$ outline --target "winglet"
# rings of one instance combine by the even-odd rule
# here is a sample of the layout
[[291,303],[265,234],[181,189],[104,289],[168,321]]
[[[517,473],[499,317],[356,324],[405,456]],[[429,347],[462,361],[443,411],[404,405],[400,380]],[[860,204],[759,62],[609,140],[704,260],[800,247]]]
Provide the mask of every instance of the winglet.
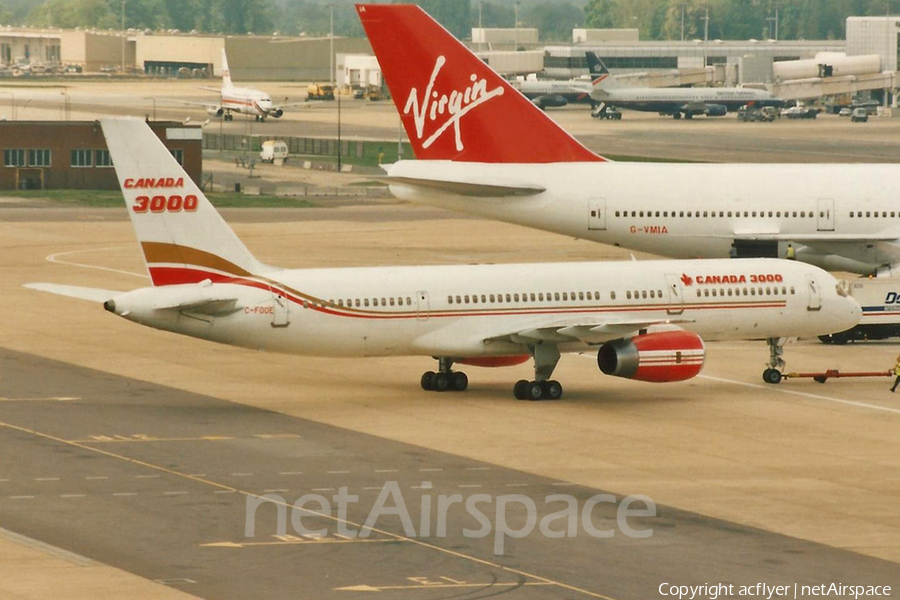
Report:
[[418,159],[495,163],[591,162],[604,160],[572,137],[420,8],[414,5],[358,4],[357,9]]

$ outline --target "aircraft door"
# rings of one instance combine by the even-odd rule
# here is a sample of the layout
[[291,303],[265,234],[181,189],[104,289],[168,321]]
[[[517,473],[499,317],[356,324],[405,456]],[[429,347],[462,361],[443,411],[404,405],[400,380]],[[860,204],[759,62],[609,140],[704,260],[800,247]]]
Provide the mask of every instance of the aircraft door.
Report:
[[418,291],[416,294],[416,300],[417,320],[428,320],[430,315],[430,299],[427,291]]
[[817,226],[817,231],[835,231],[834,220],[834,199],[820,198],[818,201]]
[[588,204],[588,230],[606,230],[606,206],[605,199],[589,199]]
[[817,279],[812,275],[806,275],[807,282],[808,304],[808,311],[817,311],[821,309],[821,292]]
[[683,287],[682,282],[679,276],[674,274],[666,274],[668,306],[667,313],[671,315],[678,315],[683,313],[684,309]]
[[271,288],[273,304],[273,308],[271,326],[275,328],[281,328],[289,326],[290,322],[290,301],[277,289]]

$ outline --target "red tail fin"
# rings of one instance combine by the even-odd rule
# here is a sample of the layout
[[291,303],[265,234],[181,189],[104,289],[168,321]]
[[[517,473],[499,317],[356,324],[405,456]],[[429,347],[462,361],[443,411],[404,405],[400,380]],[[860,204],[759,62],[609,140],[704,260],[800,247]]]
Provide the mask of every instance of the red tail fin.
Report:
[[421,9],[415,5],[359,4],[357,9],[418,159],[495,163],[535,163],[600,161],[605,160],[586,148],[556,124]]

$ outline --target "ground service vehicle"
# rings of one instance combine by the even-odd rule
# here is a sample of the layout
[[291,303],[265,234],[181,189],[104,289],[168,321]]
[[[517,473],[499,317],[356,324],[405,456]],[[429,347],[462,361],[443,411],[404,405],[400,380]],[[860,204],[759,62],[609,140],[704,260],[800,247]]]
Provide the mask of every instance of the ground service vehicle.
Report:
[[859,278],[844,282],[848,293],[862,306],[862,317],[858,325],[845,331],[818,337],[822,342],[840,344],[858,340],[877,340],[900,336],[900,278]]

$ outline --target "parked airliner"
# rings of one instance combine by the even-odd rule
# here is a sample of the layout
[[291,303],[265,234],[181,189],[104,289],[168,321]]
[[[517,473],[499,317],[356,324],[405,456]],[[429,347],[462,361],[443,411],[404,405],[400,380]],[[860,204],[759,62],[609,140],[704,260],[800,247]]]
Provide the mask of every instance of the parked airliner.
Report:
[[534,381],[520,380],[513,389],[519,399],[560,398],[563,386],[550,378],[562,352],[597,352],[599,370],[610,375],[652,382],[682,381],[698,374],[706,357],[703,339],[770,338],[771,360],[765,376],[774,382],[780,379],[782,337],[826,334],[845,330],[859,322],[861,308],[826,271],[802,263],[773,259],[433,266],[286,270],[262,264],[245,247],[146,124],[136,119],[105,119],[101,125],[153,286],[122,292],[49,284],[30,284],[32,288],[102,302],[107,311],[143,325],[231,345],[304,355],[348,357],[416,355],[439,358],[437,372],[425,372],[420,383],[426,390],[466,389],[467,375],[452,370],[452,365],[506,366],[534,359]]
[[307,103],[299,102],[276,106],[266,92],[251,88],[234,86],[231,79],[225,48],[222,48],[222,88],[202,87],[207,90],[220,93],[220,102],[215,104],[176,100],[172,101],[182,104],[201,106],[205,108],[210,115],[221,117],[225,120],[233,120],[233,113],[253,115],[256,121],[265,121],[267,117],[280,118],[284,112],[284,108]]
[[399,198],[670,257],[785,256],[791,243],[798,259],[829,269],[865,273],[885,273],[900,262],[900,210],[895,193],[900,181],[900,168],[894,165],[818,165],[621,163],[605,160],[571,137],[419,8],[400,5],[361,5],[357,8],[419,161],[401,161],[387,168],[392,192]]
[[606,77],[601,70],[606,68],[598,60],[589,64],[591,75],[567,80],[531,79],[527,78],[515,81],[512,84],[527,98],[541,109],[562,107],[574,103],[589,104],[593,107],[601,103],[592,98],[591,94],[594,89],[595,80]]
[[671,88],[633,87],[624,86],[611,76],[607,68],[593,52],[586,52],[586,59],[592,72],[597,71],[598,75],[594,80],[590,96],[595,105],[594,116],[600,116],[611,107],[670,115],[675,119],[680,119],[683,115],[687,120],[696,115],[705,115],[711,117],[723,116],[744,106],[762,107],[766,106],[783,107],[785,102],[768,91],[750,88],[732,87],[693,87]]

